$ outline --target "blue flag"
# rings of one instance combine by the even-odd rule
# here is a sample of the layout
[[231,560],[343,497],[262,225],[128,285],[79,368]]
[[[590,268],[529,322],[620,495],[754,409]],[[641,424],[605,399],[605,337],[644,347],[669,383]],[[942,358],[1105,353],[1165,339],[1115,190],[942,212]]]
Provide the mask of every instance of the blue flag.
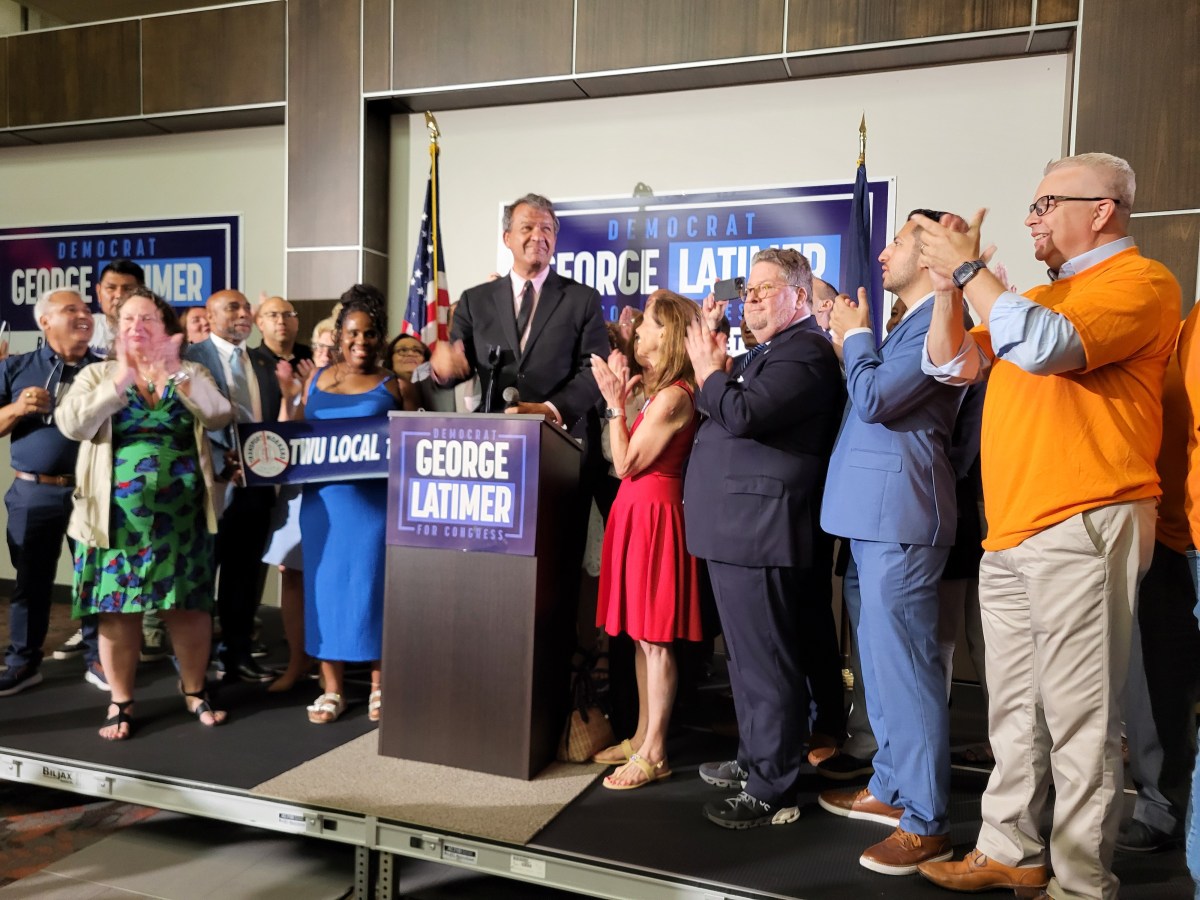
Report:
[[879,297],[871,297],[872,279],[872,259],[870,246],[871,226],[871,214],[870,197],[865,162],[859,162],[852,199],[850,237],[846,266],[847,282],[840,287],[844,293],[853,299],[857,298],[857,289],[862,286],[867,290],[873,328],[877,344],[882,341],[884,319]]

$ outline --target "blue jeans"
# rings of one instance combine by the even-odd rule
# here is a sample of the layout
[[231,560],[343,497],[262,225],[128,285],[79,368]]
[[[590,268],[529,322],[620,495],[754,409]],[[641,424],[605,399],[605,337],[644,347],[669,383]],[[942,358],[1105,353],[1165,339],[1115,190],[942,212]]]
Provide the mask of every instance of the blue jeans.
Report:
[[[1191,796],[1187,814],[1186,835],[1186,857],[1189,870],[1196,885],[1195,898],[1200,900],[1200,818],[1197,814],[1197,810],[1200,805],[1200,758],[1199,756],[1193,774]],[[1197,594],[1196,615],[1200,623],[1200,555],[1194,550],[1189,550],[1187,554],[1189,569]]]

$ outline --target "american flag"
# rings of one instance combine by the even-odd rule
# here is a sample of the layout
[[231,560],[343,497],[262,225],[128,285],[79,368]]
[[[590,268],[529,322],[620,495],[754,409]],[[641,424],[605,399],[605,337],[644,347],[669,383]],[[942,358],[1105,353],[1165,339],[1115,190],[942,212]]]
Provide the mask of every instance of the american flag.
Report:
[[404,324],[402,328],[403,333],[415,335],[430,349],[439,341],[448,339],[449,297],[438,215],[438,168],[436,148],[433,147],[430,178],[427,186],[419,236],[414,256]]

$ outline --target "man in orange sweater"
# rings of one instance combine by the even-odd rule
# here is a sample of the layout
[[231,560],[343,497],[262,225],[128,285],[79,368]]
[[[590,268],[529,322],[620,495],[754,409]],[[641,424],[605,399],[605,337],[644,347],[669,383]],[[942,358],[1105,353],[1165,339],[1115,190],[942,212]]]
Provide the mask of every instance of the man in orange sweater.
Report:
[[[1200,619],[1200,541],[1200,430],[1200,340],[1196,337],[1200,329],[1200,301],[1196,301],[1181,330],[1178,346],[1178,357],[1184,380],[1188,403],[1188,456],[1185,501],[1191,547],[1186,553],[1189,569],[1196,595],[1195,616]],[[1200,812],[1200,766],[1193,771],[1190,802],[1192,813],[1187,824],[1186,856],[1189,869],[1200,895]]]
[[[1128,670],[1137,585],[1152,560],[1159,482],[1155,464],[1161,439],[1163,374],[1178,332],[1181,303],[1179,284],[1161,264],[1141,256],[1128,232],[1135,190],[1134,173],[1124,159],[1092,152],[1048,164],[1027,216],[1036,258],[1048,265],[1051,282],[1020,296],[1008,291],[979,258],[981,211],[966,232],[927,223],[923,263],[961,287],[982,325],[965,334],[959,308],[939,291],[926,346],[926,372],[952,384],[989,378],[982,428],[982,469],[989,528],[979,573],[990,697],[989,732],[997,763],[982,801],[982,825],[975,850],[961,861],[923,864],[920,873],[943,887],[964,891],[1045,886],[1044,897],[1116,899],[1119,885],[1111,866],[1121,813],[1120,699]],[[1039,822],[1052,777],[1056,792],[1049,854],[1055,877],[1049,880]]]

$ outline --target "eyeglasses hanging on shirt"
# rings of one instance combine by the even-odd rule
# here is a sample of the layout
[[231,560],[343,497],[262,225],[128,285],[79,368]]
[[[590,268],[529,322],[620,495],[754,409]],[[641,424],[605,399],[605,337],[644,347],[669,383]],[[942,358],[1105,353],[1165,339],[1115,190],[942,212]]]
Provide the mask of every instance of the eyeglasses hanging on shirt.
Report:
[[79,366],[66,366],[62,359],[56,357],[53,365],[45,383],[44,388],[49,396],[50,408],[48,412],[41,417],[44,424],[52,426],[55,408],[63,391],[71,382]]

